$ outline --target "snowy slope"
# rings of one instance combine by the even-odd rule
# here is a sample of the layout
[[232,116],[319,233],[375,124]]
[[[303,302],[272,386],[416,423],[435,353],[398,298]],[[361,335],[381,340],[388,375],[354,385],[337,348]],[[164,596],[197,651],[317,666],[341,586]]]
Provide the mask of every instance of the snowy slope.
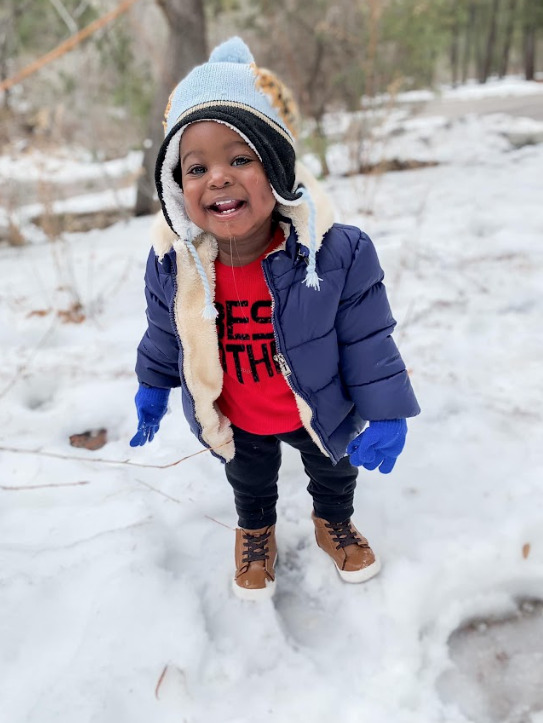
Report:
[[[477,650],[463,662],[471,687],[454,678],[455,659],[446,642],[455,629],[471,619],[512,616],[520,599],[543,599],[542,299],[543,275],[542,145],[515,149],[503,138],[504,117],[469,117],[447,125],[428,119],[395,136],[408,157],[421,144],[442,164],[429,169],[369,177],[331,178],[326,183],[341,220],[363,226],[377,244],[398,326],[396,337],[411,374],[424,414],[411,422],[406,449],[390,477],[361,471],[354,519],[384,560],[383,574],[364,586],[345,586],[315,544],[303,471],[295,452],[285,448],[280,488],[278,593],[274,601],[259,605],[236,601],[230,592],[235,518],[231,496],[219,463],[206,452],[164,469],[156,469],[201,450],[186,428],[177,393],[154,443],[133,451],[127,444],[135,429],[133,355],[145,324],[142,280],[150,220],[141,218],[103,231],[71,236],[61,245],[36,244],[19,249],[0,248],[0,447],[44,451],[59,458],[0,450],[0,711],[8,723],[238,723],[340,720],[344,723],[460,723],[466,721],[542,721],[543,633],[536,623],[515,635],[521,651],[509,661],[517,684],[496,709],[492,676],[474,692]],[[109,442],[99,453],[73,449],[68,435],[101,426],[108,429]],[[65,324],[55,312],[66,309],[78,298],[87,317],[81,324]],[[95,460],[133,461],[133,466]]]

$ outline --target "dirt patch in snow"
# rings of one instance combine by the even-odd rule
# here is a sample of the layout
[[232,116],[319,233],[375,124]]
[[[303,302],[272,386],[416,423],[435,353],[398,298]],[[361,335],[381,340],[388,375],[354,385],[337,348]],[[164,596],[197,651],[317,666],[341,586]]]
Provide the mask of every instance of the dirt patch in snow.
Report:
[[504,619],[476,619],[454,630],[448,641],[450,656],[453,667],[441,675],[438,681],[438,691],[443,702],[457,706],[467,718],[475,723],[532,723],[543,720],[543,600],[519,600],[516,613]]

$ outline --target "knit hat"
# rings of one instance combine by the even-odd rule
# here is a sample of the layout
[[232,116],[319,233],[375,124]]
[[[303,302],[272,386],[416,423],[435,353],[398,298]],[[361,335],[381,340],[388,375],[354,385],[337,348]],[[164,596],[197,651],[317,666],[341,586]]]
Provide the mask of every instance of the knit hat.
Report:
[[[206,291],[206,303],[205,318],[215,316],[207,281],[192,241],[201,231],[187,217],[182,194],[179,149],[182,132],[192,123],[202,121],[215,121],[227,125],[240,135],[259,157],[270,184],[274,196],[281,205],[293,206],[305,201],[309,204],[310,224],[314,216],[315,210],[306,188],[295,189],[295,170],[296,158],[293,133],[296,114],[294,101],[285,86],[269,71],[258,68],[248,47],[239,37],[234,37],[214,48],[208,62],[194,68],[172,91],[165,113],[165,137],[157,157],[155,178],[158,194],[166,220],[175,233],[184,240],[195,262]],[[309,252],[307,284],[318,289],[319,283],[315,268],[315,242],[314,237]]]

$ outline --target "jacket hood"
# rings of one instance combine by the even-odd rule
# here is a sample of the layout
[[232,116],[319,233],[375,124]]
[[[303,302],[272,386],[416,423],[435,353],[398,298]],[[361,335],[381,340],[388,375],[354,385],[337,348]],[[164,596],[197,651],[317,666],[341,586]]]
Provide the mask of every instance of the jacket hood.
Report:
[[[334,224],[334,211],[331,201],[318,181],[302,162],[296,161],[296,189],[307,191],[307,195],[296,205],[277,204],[277,210],[281,217],[290,221],[296,232],[299,244],[309,253],[312,244],[311,212],[311,207],[306,198],[310,198],[314,208],[314,236],[315,254],[319,251],[323,238]],[[175,247],[176,242],[190,240],[196,249],[207,238],[214,238],[190,221],[185,211],[183,196],[178,186],[175,193],[171,197],[171,202],[174,206],[168,222],[163,213],[158,213],[153,222],[151,234],[154,251],[160,260]],[[286,224],[282,224],[286,238],[290,230]],[[175,224],[171,221],[175,217]]]

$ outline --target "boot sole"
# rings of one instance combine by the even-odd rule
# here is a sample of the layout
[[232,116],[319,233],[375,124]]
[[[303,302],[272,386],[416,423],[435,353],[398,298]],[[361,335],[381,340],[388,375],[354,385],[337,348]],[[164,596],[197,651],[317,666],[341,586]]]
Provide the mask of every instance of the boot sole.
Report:
[[377,575],[381,569],[381,564],[380,560],[377,556],[374,563],[360,570],[352,571],[346,571],[342,570],[336,565],[337,570],[339,575],[344,582],[355,584],[365,582]]
[[238,585],[234,579],[232,582],[232,586],[234,594],[238,599],[252,601],[260,601],[272,598],[275,592],[275,581],[271,582],[268,582],[264,588],[244,588]]

